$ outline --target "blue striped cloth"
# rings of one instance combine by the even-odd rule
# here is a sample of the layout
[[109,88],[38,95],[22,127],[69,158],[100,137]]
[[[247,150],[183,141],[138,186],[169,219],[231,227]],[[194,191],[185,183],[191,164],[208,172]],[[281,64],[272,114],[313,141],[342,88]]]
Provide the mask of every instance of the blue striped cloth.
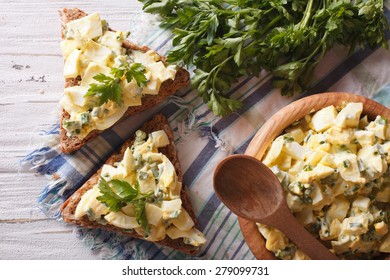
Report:
[[[103,164],[110,154],[120,146],[145,121],[150,118],[158,111],[166,115],[175,134],[175,140],[184,174],[184,182],[190,189],[190,195],[200,226],[208,240],[196,258],[203,259],[254,259],[241,234],[236,216],[223,206],[213,191],[212,176],[217,163],[231,153],[243,153],[256,132],[269,117],[290,102],[303,96],[328,91],[341,91],[352,92],[370,97],[390,107],[390,53],[383,49],[369,49],[359,50],[348,56],[346,50],[336,49],[329,53],[316,71],[312,89],[300,96],[282,97],[279,92],[273,88],[270,75],[264,72],[259,77],[242,79],[228,94],[233,97],[243,101],[244,106],[236,113],[222,119],[214,116],[194,91],[187,89],[181,91],[161,106],[135,117],[129,118],[105,132],[73,155],[60,154],[58,143],[59,126],[58,121],[50,130],[41,132],[42,136],[50,140],[47,145],[31,153],[24,158],[23,165],[35,169],[38,173],[47,175],[50,180],[44,188],[37,202],[42,211],[54,219],[60,219],[59,206]],[[76,228],[76,233],[93,251],[100,252],[103,258],[114,259],[188,259],[186,255],[165,247],[102,230]],[[164,54],[170,47],[170,32],[157,28],[141,43],[147,45]],[[390,19],[390,12],[386,9],[386,15]]]

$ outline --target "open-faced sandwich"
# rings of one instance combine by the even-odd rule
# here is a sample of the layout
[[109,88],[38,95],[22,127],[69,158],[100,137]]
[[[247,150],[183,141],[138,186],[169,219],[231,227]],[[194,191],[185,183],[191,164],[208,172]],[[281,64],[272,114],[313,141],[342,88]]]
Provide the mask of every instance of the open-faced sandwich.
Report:
[[187,85],[189,80],[189,74],[183,68],[167,64],[162,56],[144,46],[140,47],[126,40],[128,34],[121,31],[114,31],[108,27],[107,22],[101,19],[98,13],[88,15],[77,8],[60,10],[62,26],[62,38],[61,47],[65,62],[64,69],[64,76],[66,80],[64,94],[60,102],[63,109],[60,125],[60,139],[62,152],[70,153],[79,149],[87,142],[96,137],[98,133],[110,127],[119,121],[124,115],[133,115],[152,107],[161,102],[181,88]]
[[91,228],[102,228],[133,237],[143,239],[165,245],[189,254],[195,254],[206,241],[205,237],[196,227],[196,219],[189,199],[188,190],[182,184],[182,173],[177,155],[172,132],[165,117],[161,115],[157,115],[136,132],[134,137],[125,142],[118,153],[114,154],[107,160],[106,164],[63,204],[61,209],[63,221]]

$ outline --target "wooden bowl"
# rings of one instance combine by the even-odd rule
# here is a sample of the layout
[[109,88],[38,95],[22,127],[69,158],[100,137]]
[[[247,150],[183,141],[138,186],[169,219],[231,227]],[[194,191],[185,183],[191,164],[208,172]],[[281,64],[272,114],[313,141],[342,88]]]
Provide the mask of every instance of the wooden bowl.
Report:
[[[275,114],[261,127],[252,140],[246,150],[245,154],[255,157],[261,160],[268,147],[276,137],[282,134],[282,132],[294,122],[302,118],[306,115],[314,112],[331,105],[338,106],[350,102],[359,102],[363,103],[363,114],[367,115],[371,119],[375,119],[377,114],[390,119],[390,109],[372,100],[365,97],[349,93],[337,92],[328,92],[314,95],[300,99],[288,105]],[[255,223],[239,217],[238,218],[241,230],[248,246],[257,259],[277,259],[272,252],[267,250],[265,246],[265,240],[259,231]]]

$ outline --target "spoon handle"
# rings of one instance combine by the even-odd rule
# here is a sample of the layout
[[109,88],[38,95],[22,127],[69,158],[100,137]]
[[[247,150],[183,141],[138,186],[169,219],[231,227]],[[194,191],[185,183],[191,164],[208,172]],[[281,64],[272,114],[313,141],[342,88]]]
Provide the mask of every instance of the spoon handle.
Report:
[[331,252],[322,244],[300,224],[292,214],[286,205],[285,207],[281,207],[278,211],[273,214],[276,216],[271,222],[267,224],[273,226],[281,231],[292,241],[307,255],[314,260],[338,260],[337,256]]

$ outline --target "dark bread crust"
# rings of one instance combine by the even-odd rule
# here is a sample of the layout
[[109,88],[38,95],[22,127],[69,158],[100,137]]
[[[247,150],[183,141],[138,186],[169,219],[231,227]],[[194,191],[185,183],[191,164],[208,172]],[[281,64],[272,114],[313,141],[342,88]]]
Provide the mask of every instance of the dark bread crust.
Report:
[[[158,95],[147,95],[142,97],[142,106],[137,106],[129,107],[124,117],[131,116],[151,108],[164,101],[169,96],[173,95],[178,90],[188,85],[189,79],[189,73],[183,68],[179,67],[174,80],[168,80],[162,83]],[[60,146],[63,153],[71,153],[81,148],[86,143],[96,137],[101,131],[97,130],[91,131],[84,139],[80,139],[75,136],[69,138],[66,134],[66,130],[63,128],[62,123],[63,119],[69,118],[71,116],[63,109],[60,120]],[[60,13],[62,33],[62,38],[64,38],[63,32],[65,28],[65,24],[71,21],[87,16],[86,13],[76,8],[69,9],[64,8]],[[138,50],[144,52],[148,51],[150,49],[145,46],[139,46],[129,41],[124,41],[122,46],[129,50]],[[79,80],[70,78],[71,79],[66,79],[65,86],[66,87],[74,86],[79,84]],[[161,57],[161,61],[165,61],[165,57]]]
[[[62,213],[63,220],[68,223],[72,223],[89,228],[102,228],[136,238],[143,239],[143,237],[135,232],[126,232],[119,228],[111,225],[101,225],[94,221],[90,221],[87,216],[77,219],[74,215],[78,204],[83,194],[97,184],[100,175],[101,169],[93,176],[69,198],[65,202],[60,209]],[[159,148],[160,152],[167,156],[174,166],[177,173],[178,179],[181,183],[183,176],[174,143],[174,135],[166,119],[163,115],[158,114],[151,120],[143,125],[141,129],[148,134],[154,131],[161,130],[165,131],[171,143],[167,147]],[[171,240],[168,236],[163,240],[156,243],[174,248],[187,254],[193,255],[197,252],[198,248],[184,243],[182,239]],[[182,205],[189,214],[195,223],[196,228],[197,226],[197,221],[189,198],[188,189],[183,185],[181,193]],[[119,151],[110,156],[106,163],[112,165],[117,162],[122,160],[125,150],[133,144],[134,140],[135,139],[131,138],[124,143]]]

